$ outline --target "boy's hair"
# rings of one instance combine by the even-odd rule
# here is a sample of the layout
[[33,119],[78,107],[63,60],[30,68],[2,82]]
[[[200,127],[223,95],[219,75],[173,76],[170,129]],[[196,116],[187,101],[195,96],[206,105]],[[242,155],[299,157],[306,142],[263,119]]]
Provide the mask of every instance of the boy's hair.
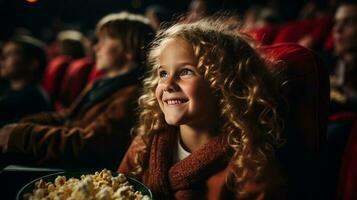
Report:
[[20,35],[12,38],[7,42],[10,42],[16,44],[19,48],[24,59],[28,61],[29,62],[33,60],[37,60],[38,61],[38,65],[37,69],[32,75],[35,82],[39,82],[42,78],[43,73],[47,65],[47,55],[45,50],[46,48],[45,44],[39,40],[30,36],[24,35]]
[[109,36],[110,38],[117,39],[120,41],[124,51],[132,54],[134,61],[138,61],[140,63],[144,63],[146,59],[146,55],[145,53],[149,43],[151,42],[155,35],[154,31],[149,24],[148,19],[141,15],[134,14],[126,12],[116,13],[110,14],[102,18],[98,23],[96,27],[96,32],[98,36],[103,35]]
[[[140,114],[139,119],[140,123],[135,132],[143,137],[144,141],[150,140],[151,135],[171,127],[166,123],[155,96],[155,89],[158,83],[157,71],[159,64],[159,57],[163,47],[168,40],[174,38],[182,39],[191,44],[194,52],[199,61],[197,67],[201,74],[209,83],[214,94],[220,108],[220,115],[221,119],[220,130],[226,135],[228,144],[234,151],[232,162],[236,168],[232,171],[235,176],[236,183],[242,189],[238,192],[242,195],[246,193],[242,186],[248,181],[260,181],[264,179],[269,160],[274,159],[275,148],[281,143],[280,136],[282,125],[278,110],[278,106],[282,100],[278,91],[278,85],[266,68],[266,62],[248,36],[228,30],[223,19],[213,20],[204,19],[190,24],[177,24],[158,34],[157,38],[153,43],[149,58],[150,74],[144,81],[143,95],[139,99]],[[143,156],[147,150],[143,149],[138,154],[136,160],[138,167],[134,173],[141,173],[145,167]]]

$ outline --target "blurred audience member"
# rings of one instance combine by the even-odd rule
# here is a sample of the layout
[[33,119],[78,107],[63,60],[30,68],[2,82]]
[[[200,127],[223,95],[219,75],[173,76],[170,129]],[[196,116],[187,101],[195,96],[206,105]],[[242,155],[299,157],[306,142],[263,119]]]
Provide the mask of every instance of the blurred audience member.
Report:
[[278,10],[271,6],[264,6],[256,5],[252,6],[245,12],[243,20],[243,31],[247,33],[251,36],[261,44],[264,45],[271,44],[274,40],[280,29],[280,24],[282,20],[281,19]]
[[22,117],[27,115],[50,110],[49,98],[39,84],[40,79],[42,78],[42,74],[47,63],[47,59],[44,44],[38,40],[29,36],[18,36],[5,43],[2,53],[0,68],[0,79],[7,81],[0,86],[0,126],[17,121]]
[[298,40],[297,42],[301,45],[305,47],[314,49],[319,51],[323,46],[325,41],[329,35],[331,31],[333,24],[333,2],[329,1],[308,1],[300,11],[299,18],[300,21],[306,23],[311,23],[311,27],[306,27],[307,30],[309,30],[308,33]]
[[332,103],[332,112],[349,111],[357,112],[357,41],[357,1],[351,2],[342,3],[338,8],[335,15],[335,24],[333,30],[335,41],[335,52],[337,56],[337,60],[335,65],[332,70],[331,80],[332,94],[331,92]]
[[208,11],[207,2],[206,0],[192,0],[189,6],[188,11],[185,17],[184,17],[183,21],[188,23],[196,21],[206,16]]
[[23,119],[22,122],[11,127],[5,127],[0,130],[0,147],[6,153],[19,153],[31,155],[42,164],[52,164],[65,167],[100,167],[113,168],[117,166],[130,142],[130,131],[135,120],[135,111],[140,83],[140,78],[145,69],[146,47],[153,37],[154,33],[147,19],[140,15],[131,14],[126,12],[107,15],[97,23],[98,42],[95,48],[96,54],[96,66],[105,73],[103,78],[99,79],[85,89],[73,104],[70,109],[62,114],[54,113],[46,113]]
[[60,32],[57,37],[59,51],[59,55],[62,55],[67,56],[73,59],[76,59],[84,57],[86,52],[84,43],[85,39],[82,33],[78,31],[72,30],[66,30]]
[[84,35],[80,32],[76,30],[66,29],[68,30],[63,30],[59,32],[58,33],[54,41],[52,41],[49,45],[48,43],[47,53],[49,56],[49,60],[53,60],[55,58],[59,56],[66,56],[72,59],[83,58],[86,54],[86,39]]
[[154,6],[149,6],[146,10],[145,14],[154,30],[159,30],[162,24],[163,23],[171,21],[170,16],[168,9],[166,7],[159,5],[152,5]]
[[[335,23],[333,29],[333,33],[335,40],[334,46],[336,55],[331,72],[330,80],[331,86],[330,118],[330,123],[328,127],[327,139],[328,145],[328,171],[330,179],[331,179],[328,191],[335,193],[337,186],[341,165],[341,160],[350,134],[354,119],[353,116],[356,116],[357,108],[357,24],[357,1],[346,1],[341,4],[336,11],[335,16]],[[331,196],[336,197],[333,193]]]
[[[59,111],[65,108],[68,108],[73,101],[72,97],[68,99],[67,97],[63,95],[66,91],[71,90],[71,87],[66,86],[66,88],[62,88],[67,84],[66,79],[70,70],[70,65],[74,60],[86,58],[85,57],[88,53],[86,44],[87,40],[81,32],[73,30],[66,30],[58,33],[57,38],[55,45],[57,49],[56,57],[52,58],[49,63],[44,73],[44,77],[42,83],[42,85],[49,95],[51,100],[54,104],[57,111]],[[79,86],[83,90],[83,83],[79,83],[75,86]],[[81,90],[79,90],[75,93],[79,94]]]
[[[64,71],[63,76],[59,82],[58,86],[59,88],[55,95],[53,95],[54,104],[56,111],[61,111],[68,108],[74,101],[85,87],[87,83],[91,70],[94,70],[94,63],[95,57],[94,46],[96,43],[96,38],[88,34],[89,37],[82,37],[81,41],[82,41],[85,50],[84,55],[86,56],[75,59],[70,59],[74,56],[69,57],[70,61]],[[68,47],[62,49],[71,48],[72,50],[76,49],[68,45]],[[83,54],[82,50],[77,52]],[[72,55],[73,54],[76,54],[73,50]],[[56,60],[52,61],[55,62]]]
[[245,11],[243,25],[244,23],[244,29],[250,30],[251,29],[255,29],[265,27],[265,26],[278,25],[281,21],[279,13],[274,7],[269,6],[253,5],[255,6],[251,6],[246,12]]

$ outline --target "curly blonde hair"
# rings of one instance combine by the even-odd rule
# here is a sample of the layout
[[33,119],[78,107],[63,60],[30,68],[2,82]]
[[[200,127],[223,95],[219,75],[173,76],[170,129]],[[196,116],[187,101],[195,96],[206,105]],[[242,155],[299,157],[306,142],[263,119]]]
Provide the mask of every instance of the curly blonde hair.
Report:
[[[150,70],[147,77],[144,81],[143,95],[139,98],[140,113],[139,117],[140,123],[136,131],[148,144],[152,135],[162,130],[171,127],[166,123],[155,96],[155,90],[158,83],[157,69],[159,65],[159,58],[162,48],[169,39],[176,38],[184,39],[192,45],[195,55],[198,59],[197,68],[210,85],[214,94],[219,100],[220,116],[223,122],[220,126],[221,133],[227,135],[227,143],[234,153],[232,159],[233,166],[232,170],[235,182],[240,189],[239,194],[244,195],[244,184],[253,180],[259,182],[263,177],[269,159],[274,158],[276,148],[281,142],[280,135],[282,127],[282,122],[277,109],[280,99],[276,82],[266,67],[267,63],[248,36],[243,34],[227,30],[221,20],[211,20],[206,19],[187,24],[177,24],[159,33],[152,45],[149,57]],[[144,148],[137,155],[136,161],[138,165],[136,173],[141,173],[145,168],[145,158],[148,148]]]

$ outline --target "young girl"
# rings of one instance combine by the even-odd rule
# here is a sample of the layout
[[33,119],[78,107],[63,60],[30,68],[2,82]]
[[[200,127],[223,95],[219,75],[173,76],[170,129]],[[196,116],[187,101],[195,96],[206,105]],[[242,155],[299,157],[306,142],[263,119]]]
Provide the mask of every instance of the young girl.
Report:
[[282,188],[284,183],[275,155],[276,148],[280,145],[281,122],[277,107],[280,101],[277,91],[277,87],[266,68],[264,60],[245,36],[224,29],[221,21],[202,20],[189,24],[176,24],[158,35],[152,47],[149,59],[151,66],[151,72],[144,82],[144,92],[139,100],[140,110],[140,123],[136,130],[137,135],[128,150],[118,169],[119,172],[130,174],[142,181],[152,190],[155,199],[268,199],[284,199]]

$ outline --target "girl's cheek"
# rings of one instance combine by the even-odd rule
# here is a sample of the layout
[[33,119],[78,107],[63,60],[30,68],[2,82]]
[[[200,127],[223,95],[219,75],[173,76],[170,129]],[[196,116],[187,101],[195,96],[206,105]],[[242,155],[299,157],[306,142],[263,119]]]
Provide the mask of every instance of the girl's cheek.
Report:
[[155,93],[156,97],[160,104],[160,101],[162,96],[163,90],[163,88],[159,83],[156,88]]

